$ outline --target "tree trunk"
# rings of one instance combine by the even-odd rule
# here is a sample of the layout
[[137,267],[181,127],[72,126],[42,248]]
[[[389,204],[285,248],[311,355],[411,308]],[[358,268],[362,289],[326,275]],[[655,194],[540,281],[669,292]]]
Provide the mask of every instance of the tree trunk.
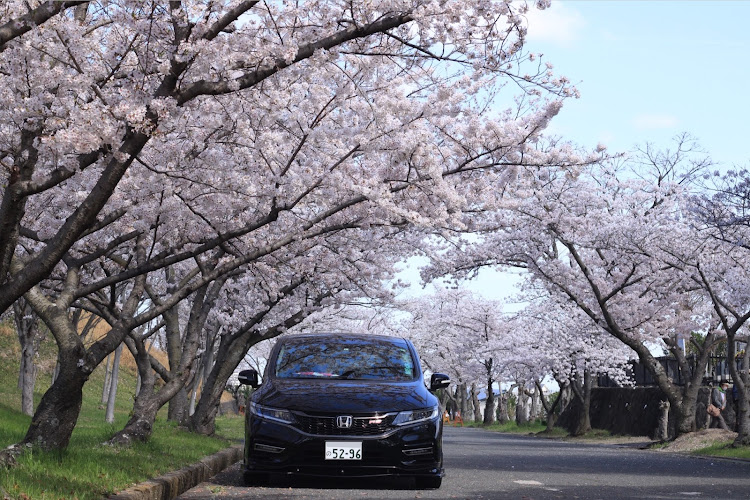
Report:
[[[78,282],[77,272],[74,268],[69,270],[65,280],[63,292],[57,301],[53,302],[43,294],[38,286],[32,288],[25,296],[36,313],[44,322],[52,333],[58,346],[57,373],[54,382],[44,395],[33,417],[23,443],[36,444],[47,450],[61,450],[67,447],[81,409],[83,386],[96,367],[112,352],[120,345],[128,330],[123,324],[112,324],[112,329],[108,334],[86,347],[74,324],[69,312]],[[135,311],[142,295],[144,285],[142,279],[136,281],[122,309],[124,315],[132,315]]]
[[660,441],[664,441],[668,440],[669,436],[669,411],[670,405],[668,401],[660,401],[659,406],[660,414],[657,428],[656,439]]
[[478,392],[476,387],[476,383],[472,383],[471,390],[471,395],[474,413],[474,422],[480,422],[483,420],[481,410],[480,404],[478,398]]
[[[170,372],[175,372],[181,364],[183,349],[179,314],[180,304],[162,314],[166,327],[167,352]],[[183,388],[169,401],[167,418],[182,424],[187,413],[188,397],[186,392]],[[168,270],[168,276],[168,281],[171,280],[171,270]]]
[[218,411],[222,395],[232,374],[251,347],[265,338],[255,331],[248,331],[237,335],[226,335],[219,344],[219,349],[216,355],[216,362],[209,371],[202,389],[195,411],[188,421],[188,427],[194,432],[206,435],[212,435],[215,431],[215,417]]
[[[741,361],[742,369],[738,371],[736,359],[737,358],[735,337],[736,331],[733,331],[727,335],[727,360],[734,385],[738,389],[737,416],[736,415],[738,435],[733,444],[735,446],[750,446],[750,402],[748,399],[748,389],[750,386],[750,374],[747,367],[750,363],[750,354],[748,351],[750,344],[746,345],[744,356]],[[732,394],[727,394],[728,401]]]
[[517,386],[518,384],[518,395],[516,403],[516,424],[520,426],[528,424],[528,415],[527,411],[528,407],[528,396],[527,392],[525,388],[525,380],[519,380]]
[[186,424],[189,414],[189,398],[187,389],[183,386],[174,397],[170,399],[168,407],[168,420],[176,422],[181,425]]
[[487,396],[483,420],[483,425],[488,425],[492,424],[494,420],[495,404],[495,399],[494,395],[493,386],[494,381],[492,376],[488,376],[487,383]]
[[[549,402],[546,398],[542,397],[540,401],[545,411],[546,419],[546,427],[545,432],[549,433],[552,432],[557,420],[559,414],[564,410],[564,406],[562,406],[564,399],[564,394],[567,388],[567,384],[560,384],[558,381],[559,390],[555,399],[553,402]],[[539,381],[534,381],[540,394],[543,394],[543,390]]]
[[107,400],[105,419],[106,423],[114,423],[114,413],[116,398],[119,376],[119,369],[122,350],[122,344],[116,347],[110,379],[110,388]]
[[[141,372],[142,385],[140,393],[136,398],[131,417],[122,430],[114,434],[108,443],[129,446],[133,441],[146,442],[152,436],[153,427],[158,411],[174,397],[184,387],[185,381],[184,377],[177,376],[162,386],[158,391],[154,391],[154,376],[148,378]],[[148,370],[152,369],[148,365]]]
[[112,369],[110,365],[111,357],[110,355],[105,358],[104,363],[104,369],[105,371],[104,376],[104,380],[102,392],[101,402],[102,406],[107,404],[110,391],[111,383],[111,379]]
[[151,357],[145,343],[145,338],[139,334],[132,335],[125,340],[135,359],[141,379],[141,387],[135,402],[132,416],[123,429],[117,432],[110,440],[110,444],[129,445],[134,441],[145,442],[150,438],[157,413],[161,407],[168,403],[180,393],[181,401],[172,407],[175,412],[173,416],[178,419],[180,410],[187,411],[187,395],[185,388],[195,375],[199,338],[204,329],[206,315],[211,306],[204,301],[208,289],[207,285],[197,290],[194,295],[189,318],[185,327],[185,336],[179,336],[179,320],[173,313],[178,307],[171,308],[167,314],[162,315],[167,327],[167,331],[171,331],[173,345],[179,344],[180,350],[179,357],[175,352],[170,357],[170,369],[166,370],[154,361],[154,365],[159,367],[159,373],[165,384],[155,391],[156,380]]
[[112,445],[117,445],[128,446],[135,441],[142,442],[148,441],[153,431],[153,426],[158,412],[165,403],[162,398],[151,396],[142,396],[147,392],[142,390],[141,397],[136,399],[133,410],[133,414],[123,429],[119,431],[107,442]]
[[37,408],[29,428],[24,438],[23,443],[36,445],[45,450],[66,449],[79,416],[83,397],[83,387],[90,374],[84,365],[80,367],[78,361],[84,354],[82,344],[69,350],[59,350],[58,359],[59,372],[54,384],[46,391]]
[[131,416],[123,429],[119,431],[109,440],[108,444],[129,446],[133,441],[146,442],[151,435],[158,410],[166,403],[158,404],[160,400],[154,390],[157,377],[151,367],[150,356],[141,339],[128,338],[125,342],[135,359],[141,381],[140,390],[136,398]]
[[40,340],[37,317],[30,305],[24,299],[20,299],[13,304],[14,319],[21,349],[21,355],[18,384],[22,396],[21,405],[21,410],[25,415],[32,416],[34,412],[34,403],[33,396],[37,372],[37,368],[34,361]]
[[504,424],[509,423],[510,419],[508,411],[508,397],[507,393],[502,393],[502,390],[498,402],[498,412],[497,410],[498,421],[500,424]]
[[465,418],[467,414],[467,392],[466,383],[460,383],[457,387],[458,411],[461,419]]
[[[252,346],[261,341],[273,338],[302,321],[309,313],[303,309],[288,317],[273,327],[259,332],[254,329],[264,318],[277,302],[267,303],[267,309],[260,311],[236,332],[222,336],[215,357],[215,361],[206,378],[197,407],[188,424],[192,431],[203,434],[212,435],[215,429],[214,422],[220,402],[221,396],[227,385],[229,378]],[[291,293],[302,281],[291,283],[286,289],[286,293]],[[314,298],[311,303],[317,306],[327,295],[323,294]],[[283,297],[282,293],[277,297]]]
[[592,377],[588,369],[585,369],[582,384],[580,380],[573,381],[571,385],[575,395],[581,404],[581,410],[578,416],[578,421],[572,433],[573,436],[581,436],[591,431],[590,411],[591,401],[591,390],[593,383]]
[[198,375],[194,380],[189,391],[190,395],[188,407],[188,417],[192,417],[195,412],[197,400],[197,396],[199,391],[204,384],[204,374],[205,368],[204,363],[201,363],[200,371],[199,371]]
[[539,408],[541,401],[540,402],[541,394],[541,390],[537,390],[536,387],[530,394],[531,401],[530,420],[532,422],[536,421],[539,415]]

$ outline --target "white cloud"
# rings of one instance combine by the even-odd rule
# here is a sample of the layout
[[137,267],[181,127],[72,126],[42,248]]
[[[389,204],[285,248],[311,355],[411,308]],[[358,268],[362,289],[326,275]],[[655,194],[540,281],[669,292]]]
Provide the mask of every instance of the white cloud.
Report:
[[675,128],[679,123],[678,118],[674,116],[665,114],[639,114],[633,118],[632,123],[635,128],[639,130],[645,130],[666,129]]
[[551,7],[542,11],[534,8],[530,9],[527,15],[528,21],[528,40],[553,43],[565,46],[569,46],[579,39],[580,31],[587,25],[584,17],[577,11],[559,1],[552,3]]

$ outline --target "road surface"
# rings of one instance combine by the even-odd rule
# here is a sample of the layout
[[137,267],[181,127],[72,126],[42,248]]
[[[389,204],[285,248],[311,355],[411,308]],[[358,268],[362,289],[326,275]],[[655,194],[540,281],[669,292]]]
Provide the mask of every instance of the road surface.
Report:
[[283,499],[360,499],[365,500],[430,498],[479,499],[616,499],[750,499],[750,462],[695,457],[612,445],[584,444],[524,436],[501,434],[470,428],[445,428],[444,444],[446,475],[440,490],[417,490],[409,479],[337,480],[289,480],[277,478],[265,487],[242,487],[241,464],[236,464],[217,476],[180,496],[178,500]]

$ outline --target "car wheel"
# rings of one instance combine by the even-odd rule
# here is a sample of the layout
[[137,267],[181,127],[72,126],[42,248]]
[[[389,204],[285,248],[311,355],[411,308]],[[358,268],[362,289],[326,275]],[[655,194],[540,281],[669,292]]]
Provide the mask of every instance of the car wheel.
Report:
[[415,478],[416,488],[419,489],[439,489],[441,485],[442,481],[442,477],[436,476],[419,476]]
[[246,486],[254,486],[263,485],[267,483],[269,479],[268,474],[255,472],[245,471],[243,475],[243,481]]

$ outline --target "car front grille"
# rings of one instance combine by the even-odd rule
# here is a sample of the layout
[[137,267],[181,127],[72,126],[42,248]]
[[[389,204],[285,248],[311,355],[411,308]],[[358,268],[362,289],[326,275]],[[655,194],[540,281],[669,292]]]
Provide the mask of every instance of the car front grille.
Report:
[[296,426],[302,431],[308,434],[326,436],[375,436],[383,434],[392,428],[391,424],[397,414],[376,415],[353,415],[352,424],[349,428],[337,426],[337,420],[339,415],[334,416],[326,415],[312,415],[297,413],[295,415],[297,422]]

